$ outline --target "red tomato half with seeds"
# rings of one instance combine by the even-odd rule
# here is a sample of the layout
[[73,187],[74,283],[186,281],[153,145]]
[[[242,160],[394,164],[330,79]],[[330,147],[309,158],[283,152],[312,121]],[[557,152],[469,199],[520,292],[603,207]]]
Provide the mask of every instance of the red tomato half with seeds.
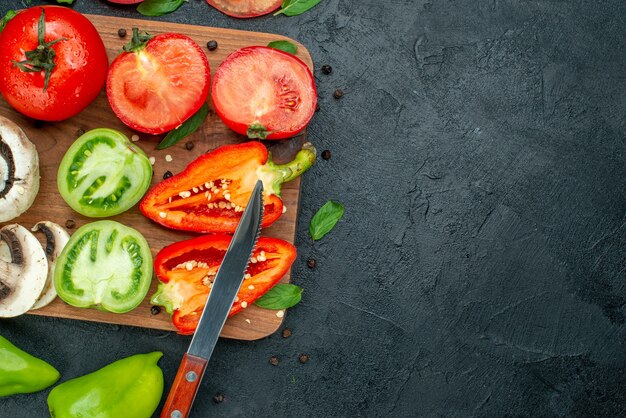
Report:
[[229,55],[216,70],[212,86],[212,98],[216,112],[226,125],[236,132],[256,139],[282,139],[291,137],[302,131],[309,122],[315,111],[317,100],[316,88],[311,71],[305,63],[293,55],[276,49],[259,46],[241,48]]
[[208,4],[214,7],[220,11],[230,16],[237,18],[249,18],[267,14],[279,8],[283,0],[207,0]]
[[[88,19],[79,13],[66,7],[54,6],[38,6],[21,11],[7,23],[0,36],[0,91],[9,104],[18,111],[37,120],[58,121],[70,118],[80,112],[95,99],[104,86],[108,65],[108,60],[105,47],[96,29]],[[40,29],[44,33],[43,43],[39,36]]]
[[128,52],[124,52],[115,59],[111,65],[107,79],[107,94],[111,107],[116,115],[128,126],[135,130],[151,134],[160,134],[171,130],[179,126],[196,112],[206,100],[210,85],[210,68],[205,54],[197,43],[185,35],[174,33],[168,33],[151,37],[146,34],[138,34],[134,29],[133,40],[125,47]]

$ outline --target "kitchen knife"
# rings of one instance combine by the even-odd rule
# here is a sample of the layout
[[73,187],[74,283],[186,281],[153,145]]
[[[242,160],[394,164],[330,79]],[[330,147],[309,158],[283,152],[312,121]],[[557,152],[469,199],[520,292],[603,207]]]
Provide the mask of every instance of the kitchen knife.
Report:
[[260,233],[263,213],[263,187],[262,182],[258,181],[254,189],[234,235],[218,271],[206,304],[190,345],[182,360],[160,417],[165,418],[183,418],[187,417],[191,408],[205,369],[239,289],[243,281],[244,274]]

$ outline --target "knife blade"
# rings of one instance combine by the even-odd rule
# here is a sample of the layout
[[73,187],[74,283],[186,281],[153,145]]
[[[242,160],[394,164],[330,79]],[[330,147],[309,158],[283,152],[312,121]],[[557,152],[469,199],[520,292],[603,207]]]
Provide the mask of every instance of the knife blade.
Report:
[[263,183],[258,181],[253,191],[222,262],[219,268],[198,325],[189,347],[182,360],[173,384],[164,407],[161,413],[161,418],[183,418],[187,417],[192,405],[207,364],[241,285],[251,256],[259,236],[263,214]]

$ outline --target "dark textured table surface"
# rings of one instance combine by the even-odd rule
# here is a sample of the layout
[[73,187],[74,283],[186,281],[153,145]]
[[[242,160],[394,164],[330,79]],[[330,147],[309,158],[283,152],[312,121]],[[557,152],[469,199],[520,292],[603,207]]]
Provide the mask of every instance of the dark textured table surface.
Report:
[[[289,311],[284,325],[294,331],[288,340],[278,334],[255,342],[220,340],[201,386],[192,417],[309,417],[518,416],[626,416],[625,240],[626,118],[626,5],[625,1],[325,0],[313,10],[298,17],[268,17],[234,21],[198,0],[192,0],[162,20],[284,34],[302,42],[312,53],[321,106],[308,131],[318,150],[331,149],[332,159],[322,160],[304,176],[301,216],[297,236],[299,255],[293,270],[295,281],[306,289],[302,303]],[[25,316],[0,322],[0,333],[59,368],[65,381],[125,356],[158,349],[166,353],[161,362],[168,388],[190,339],[171,333],[75,321]],[[314,244],[308,236],[308,223],[314,211],[330,198],[345,203],[347,215],[327,237]],[[45,417],[47,392],[0,399],[0,417]],[[102,0],[76,0],[76,11],[139,18],[133,7],[116,7]],[[0,12],[23,6],[20,0],[3,0]],[[325,63],[333,66],[332,75],[323,75],[319,68]],[[332,97],[336,87],[346,91],[341,101]],[[226,396],[221,404],[211,401],[218,391]],[[316,269],[305,266],[309,257],[317,259]],[[297,360],[302,352],[311,358],[305,365]],[[281,362],[276,367],[268,362],[275,354]]]

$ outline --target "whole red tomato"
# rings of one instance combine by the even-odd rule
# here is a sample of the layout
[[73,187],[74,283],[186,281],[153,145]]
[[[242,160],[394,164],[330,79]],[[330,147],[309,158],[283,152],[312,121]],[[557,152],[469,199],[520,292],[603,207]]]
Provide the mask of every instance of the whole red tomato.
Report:
[[[38,120],[55,121],[67,119],[77,114],[95,99],[104,86],[108,67],[108,59],[104,45],[96,29],[87,18],[69,8],[57,6],[37,6],[22,11],[9,21],[0,35],[0,91],[9,104],[22,113]],[[28,59],[29,51],[35,51],[42,43],[44,47],[41,54]],[[44,34],[43,42],[39,39],[40,31]],[[44,70],[49,66],[50,70]]]

